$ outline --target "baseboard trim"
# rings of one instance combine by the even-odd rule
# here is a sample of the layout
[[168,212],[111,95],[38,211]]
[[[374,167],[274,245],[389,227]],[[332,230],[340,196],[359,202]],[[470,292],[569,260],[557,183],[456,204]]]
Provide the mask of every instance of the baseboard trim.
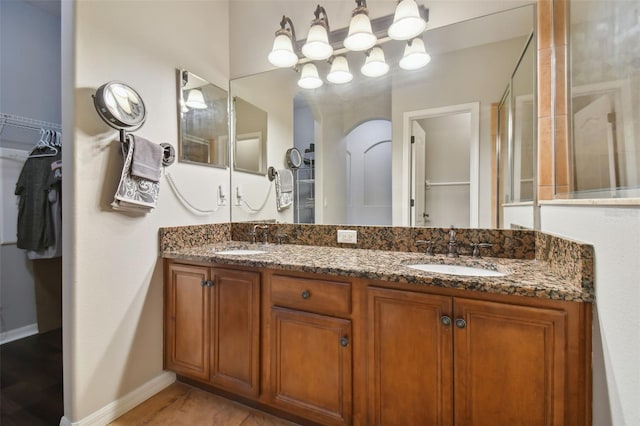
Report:
[[176,381],[176,375],[171,372],[165,371],[144,384],[121,398],[112,402],[104,407],[81,420],[77,422],[70,421],[66,416],[61,418],[60,426],[102,426],[106,425],[159,392],[167,387]]
[[21,327],[16,329],[10,330],[0,333],[0,345],[37,334],[38,330],[37,322],[29,325]]

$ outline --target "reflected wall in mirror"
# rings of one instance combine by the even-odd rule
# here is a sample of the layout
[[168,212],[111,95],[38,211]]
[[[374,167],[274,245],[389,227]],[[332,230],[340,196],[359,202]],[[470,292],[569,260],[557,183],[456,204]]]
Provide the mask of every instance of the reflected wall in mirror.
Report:
[[[493,189],[492,171],[497,170],[491,155],[495,140],[491,129],[492,109],[500,100],[534,28],[534,4],[426,31],[422,37],[432,60],[426,67],[408,72],[398,66],[406,43],[392,41],[381,45],[391,70],[387,75],[376,78],[365,78],[358,69],[364,62],[363,52],[346,52],[354,77],[350,83],[341,85],[327,83],[314,90],[302,89],[296,84],[300,75],[290,69],[279,69],[231,81],[231,94],[240,93],[269,112],[269,132],[278,132],[278,138],[268,138],[269,163],[283,159],[288,148],[295,147],[302,153],[311,151],[314,159],[306,164],[312,168],[307,175],[298,177],[294,185],[295,215],[280,215],[270,203],[251,219],[331,224],[425,226],[491,227],[493,218],[491,196]],[[421,124],[430,143],[417,158],[410,144],[417,124]],[[423,111],[451,111],[467,105],[478,105],[469,112],[441,119],[436,116],[421,122]],[[232,220],[243,220],[246,216],[241,207],[232,206]],[[463,120],[469,130],[455,135],[456,143],[452,143],[452,130],[459,130],[458,120]],[[270,186],[266,180],[251,183],[264,195]],[[322,79],[329,70],[329,64],[316,62]],[[441,219],[417,221],[415,216],[437,214]],[[418,197],[423,204],[417,213],[415,207]],[[232,186],[241,181],[232,173]],[[530,75],[530,85],[534,84],[535,75]],[[453,215],[465,209],[469,214]],[[256,204],[265,198],[256,195]]]
[[184,162],[224,168],[228,167],[228,92],[214,85],[186,70],[178,69],[177,74],[178,104],[178,131],[179,161]]
[[261,175],[265,175],[267,168],[266,149],[268,126],[268,117],[267,112],[237,96],[233,96],[235,128],[234,157],[234,171],[252,173]]
[[497,109],[497,120],[492,120],[496,125],[497,138],[496,142],[497,150],[495,162],[499,165],[497,185],[499,196],[497,202],[497,223],[502,227],[517,227],[534,228],[535,177],[536,165],[535,157],[536,113],[534,92],[535,60],[533,34],[529,39],[523,52],[507,85],[504,96]]

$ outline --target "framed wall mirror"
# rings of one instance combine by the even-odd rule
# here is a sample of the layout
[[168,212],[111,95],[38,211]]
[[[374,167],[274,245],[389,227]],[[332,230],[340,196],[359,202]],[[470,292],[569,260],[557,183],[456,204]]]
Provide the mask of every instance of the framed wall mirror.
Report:
[[[292,214],[279,212],[269,203],[258,213],[252,212],[250,219],[341,225],[424,226],[493,227],[495,210],[492,198],[495,182],[491,177],[498,167],[491,159],[496,140],[492,135],[492,110],[500,101],[534,29],[535,5],[531,4],[427,30],[421,37],[432,60],[425,67],[414,70],[401,69],[399,65],[406,44],[392,41],[381,45],[389,68],[388,74],[374,78],[364,77],[360,70],[365,58],[362,52],[349,52],[345,55],[353,76],[352,82],[338,85],[325,80],[331,64],[315,62],[324,85],[315,89],[302,89],[298,84],[301,74],[289,69],[278,69],[232,80],[230,86],[232,96],[240,95],[248,102],[254,102],[269,113],[270,139],[266,144],[272,164],[284,159],[287,150],[295,147],[302,153],[310,153],[314,157],[294,173],[295,203]],[[268,189],[269,181],[251,181],[239,176],[233,169],[232,184],[255,189],[254,203],[259,205]],[[518,86],[523,92],[534,86],[535,72],[517,74]],[[521,168],[520,194],[531,192],[530,169]],[[428,138],[419,158],[411,145],[411,136]],[[536,109],[524,92],[518,99],[524,101],[519,111],[525,114]],[[247,214],[243,207],[234,205],[231,212],[232,220],[245,220]],[[534,138],[526,137],[522,128],[521,149],[528,149]],[[468,131],[456,133],[456,144],[452,144],[451,131],[462,129],[461,121]],[[468,212],[453,221],[451,212]],[[521,165],[532,157],[522,152]],[[411,208],[420,202],[419,211]],[[535,64],[535,47],[531,51]]]
[[234,171],[243,172],[262,175],[266,175],[267,168],[266,147],[267,142],[268,120],[267,112],[239,97],[233,97],[235,129],[234,154]]
[[222,168],[228,167],[229,162],[228,157],[229,133],[228,92],[184,69],[177,69],[178,127],[178,161],[183,162]]

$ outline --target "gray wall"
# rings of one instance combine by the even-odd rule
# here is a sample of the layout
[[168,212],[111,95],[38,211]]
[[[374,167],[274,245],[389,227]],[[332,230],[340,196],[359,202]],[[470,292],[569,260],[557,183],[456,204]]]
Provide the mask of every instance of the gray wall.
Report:
[[[56,123],[61,122],[60,55],[60,16],[53,10],[45,10],[21,0],[0,1],[0,112]],[[15,238],[7,238],[0,251],[0,332],[6,339],[23,328],[36,324],[36,312],[33,277],[30,264],[23,250],[16,249]],[[35,131],[6,127],[0,135],[0,147],[28,150],[38,141],[39,133]],[[15,176],[3,176],[5,187],[12,188],[11,180],[17,180],[17,172]],[[2,203],[15,204],[15,199],[10,193],[3,195]],[[2,220],[15,220],[15,215],[4,213]],[[0,160],[2,164],[8,160]]]

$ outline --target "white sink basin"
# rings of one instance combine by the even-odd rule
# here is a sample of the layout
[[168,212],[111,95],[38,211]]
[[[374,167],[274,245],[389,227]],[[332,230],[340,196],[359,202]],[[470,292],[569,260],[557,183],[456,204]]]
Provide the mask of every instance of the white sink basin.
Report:
[[495,277],[504,276],[507,274],[487,269],[457,265],[439,264],[411,264],[405,266],[422,271],[453,275],[470,276]]
[[266,252],[262,250],[248,249],[229,249],[225,250],[217,251],[213,254],[226,255],[255,255],[262,254],[266,253]]

